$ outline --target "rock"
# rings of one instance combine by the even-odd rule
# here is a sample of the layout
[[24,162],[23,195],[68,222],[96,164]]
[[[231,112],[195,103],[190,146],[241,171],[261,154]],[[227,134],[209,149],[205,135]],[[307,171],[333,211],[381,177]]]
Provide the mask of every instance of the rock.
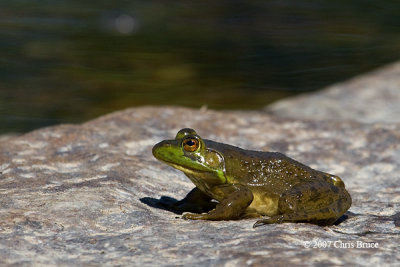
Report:
[[0,142],[3,142],[7,140],[12,138],[13,137],[17,136],[19,134],[13,133],[10,133],[6,134],[0,135]]
[[[137,266],[178,265],[238,265],[343,265],[396,265],[400,260],[399,245],[400,237],[400,123],[377,123],[365,124],[353,121],[321,121],[281,118],[260,112],[220,112],[168,107],[162,108],[144,107],[120,111],[80,125],[62,125],[41,129],[0,142],[0,265],[133,265]],[[280,151],[312,167],[341,176],[353,199],[353,205],[346,214],[347,218],[338,225],[326,227],[300,223],[289,223],[252,228],[255,219],[235,221],[183,221],[179,215],[157,207],[158,200],[163,196],[179,200],[195,186],[182,173],[152,158],[151,149],[155,143],[167,138],[173,138],[178,130],[184,127],[193,127],[202,137],[250,149]]]
[[266,111],[277,116],[305,119],[305,118],[323,120],[342,120],[347,119],[356,120],[364,122],[400,122],[400,61],[375,71],[361,76],[348,81],[331,86],[324,90],[314,93],[305,94],[289,99],[285,99],[274,103],[266,107]]

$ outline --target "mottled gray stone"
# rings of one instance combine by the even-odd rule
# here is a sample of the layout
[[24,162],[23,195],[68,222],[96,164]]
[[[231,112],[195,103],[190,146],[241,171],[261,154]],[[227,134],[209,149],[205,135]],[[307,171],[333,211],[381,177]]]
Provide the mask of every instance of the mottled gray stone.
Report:
[[305,118],[323,120],[340,120],[347,119],[356,120],[364,122],[400,122],[400,61],[375,71],[329,87],[316,93],[303,94],[289,99],[284,99],[274,103],[266,107],[266,111],[277,116],[305,119]]
[[[282,266],[295,265],[397,265],[400,260],[400,124],[365,124],[353,121],[338,121],[330,122],[279,118],[260,112],[220,112],[167,107],[163,108],[146,107],[120,111],[80,125],[63,125],[41,129],[0,142],[0,265],[55,265],[60,266],[83,265],[131,265],[136,266],[177,265],[221,266],[272,265]],[[280,151],[312,167],[342,176],[353,199],[353,205],[347,213],[348,219],[336,226],[324,227],[308,224],[294,224],[268,225],[253,229],[254,219],[235,221],[186,221],[171,212],[153,206],[162,196],[180,199],[193,188],[191,182],[181,173],[153,158],[151,151],[153,144],[167,138],[173,138],[178,130],[184,127],[192,127],[203,137],[249,149]],[[356,248],[357,242],[378,243],[378,248]],[[306,248],[304,244],[322,246],[328,248]]]
[[3,142],[16,136],[18,135],[14,133],[9,133],[11,134],[6,134],[0,135],[0,142]]

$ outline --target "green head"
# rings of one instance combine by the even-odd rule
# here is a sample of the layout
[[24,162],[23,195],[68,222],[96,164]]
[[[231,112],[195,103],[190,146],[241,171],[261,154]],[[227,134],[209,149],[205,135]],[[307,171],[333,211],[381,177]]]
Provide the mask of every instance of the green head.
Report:
[[193,129],[185,128],[178,132],[174,140],[165,140],[155,145],[152,150],[154,156],[158,159],[185,173],[196,185],[203,184],[213,185],[226,183],[224,158],[220,153],[210,148],[207,148],[203,139],[201,139]]

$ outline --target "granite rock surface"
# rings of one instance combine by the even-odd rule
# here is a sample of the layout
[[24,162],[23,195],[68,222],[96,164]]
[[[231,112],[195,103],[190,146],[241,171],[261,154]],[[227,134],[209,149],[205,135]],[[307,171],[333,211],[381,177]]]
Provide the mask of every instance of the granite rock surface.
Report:
[[290,99],[285,99],[274,103],[264,108],[271,114],[281,117],[289,117],[303,119],[307,118],[315,120],[342,120],[347,119],[356,120],[364,122],[400,122],[400,61],[387,66],[344,82],[333,85],[325,89],[315,93],[304,94]]
[[[102,266],[121,265],[138,266],[193,265],[197,266],[328,265],[399,266],[400,255],[400,123],[395,115],[399,108],[396,90],[399,85],[399,63],[347,83],[333,86],[322,92],[273,105],[268,112],[222,112],[171,107],[143,107],[116,112],[81,125],[62,125],[41,129],[19,136],[10,136],[0,139],[0,266]],[[235,221],[187,221],[160,206],[160,199],[182,199],[194,186],[182,173],[156,160],[151,153],[152,146],[161,140],[173,138],[178,130],[185,127],[194,128],[202,137],[254,150],[279,151],[314,168],[338,175],[343,179],[353,199],[353,204],[340,224],[328,227],[299,223],[289,223],[252,228],[255,219]],[[375,88],[381,90],[372,97]]]
[[[162,265],[193,265],[254,266],[267,264],[280,266],[317,264],[344,265],[396,265],[400,260],[400,124],[367,124],[351,121],[328,122],[281,118],[260,112],[220,112],[171,107],[158,108],[144,107],[117,112],[80,125],[62,125],[41,129],[0,142],[0,265],[55,265],[59,266],[88,265],[108,266],[115,265],[149,266]],[[252,228],[254,219],[235,221],[188,221],[169,211],[156,207],[161,197],[180,199],[194,187],[182,173],[152,158],[151,147],[161,140],[174,137],[177,131],[184,127],[193,127],[202,137],[251,149],[270,151],[280,151],[314,168],[336,174],[342,177],[353,199],[353,205],[346,214],[347,219],[337,225],[326,227],[300,223],[289,223]]]

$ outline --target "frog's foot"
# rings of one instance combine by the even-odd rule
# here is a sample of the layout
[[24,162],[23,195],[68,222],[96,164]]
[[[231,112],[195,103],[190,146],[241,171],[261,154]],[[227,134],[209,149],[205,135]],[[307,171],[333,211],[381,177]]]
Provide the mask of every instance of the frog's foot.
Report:
[[256,222],[253,226],[253,228],[267,224],[279,224],[283,222],[284,220],[284,215],[277,215],[268,218],[256,221]]
[[197,213],[184,213],[182,217],[183,219],[198,220],[226,220],[233,219],[228,215],[224,213],[217,207],[218,208],[214,209],[207,213],[195,214]]
[[187,219],[194,220],[205,220],[209,219],[206,213],[201,214],[191,213],[184,213],[182,217],[184,219],[189,220]]
[[[269,218],[258,220],[253,226],[253,228],[266,224],[273,224],[278,223],[278,224],[286,222],[305,222],[319,225],[323,226],[327,225],[331,225],[338,219],[337,215],[337,211],[335,211],[334,207],[330,207],[333,206],[337,203],[333,203],[332,205],[327,208],[316,210],[305,211],[301,211],[294,213],[282,214],[273,216]],[[327,217],[319,218],[321,214]]]

